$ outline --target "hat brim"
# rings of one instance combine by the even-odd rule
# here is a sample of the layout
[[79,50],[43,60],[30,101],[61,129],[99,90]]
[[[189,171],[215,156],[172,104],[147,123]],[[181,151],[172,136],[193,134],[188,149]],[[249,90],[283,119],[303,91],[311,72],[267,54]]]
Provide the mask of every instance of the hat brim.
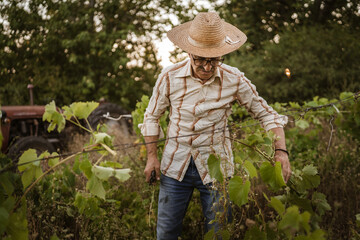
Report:
[[234,42],[239,41],[239,42],[234,44],[230,44],[226,43],[221,46],[215,47],[198,47],[191,44],[188,39],[189,33],[189,29],[191,25],[192,21],[189,21],[174,28],[167,33],[168,38],[176,45],[188,53],[203,57],[207,57],[209,58],[222,56],[227,54],[236,50],[246,42],[247,38],[245,34],[240,30],[236,27],[228,23],[223,22],[225,34]]

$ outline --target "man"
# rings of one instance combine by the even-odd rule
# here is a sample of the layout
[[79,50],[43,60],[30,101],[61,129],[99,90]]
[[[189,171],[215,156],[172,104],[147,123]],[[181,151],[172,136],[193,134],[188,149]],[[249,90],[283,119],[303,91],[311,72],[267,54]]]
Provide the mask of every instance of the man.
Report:
[[287,121],[286,117],[278,115],[257,93],[254,85],[236,68],[223,64],[222,56],[239,48],[246,40],[246,35],[234,26],[225,22],[214,12],[198,14],[193,21],[187,22],[169,31],[168,36],[173,43],[188,53],[189,59],[176,64],[163,70],[158,79],[144,117],[144,122],[140,126],[141,130],[146,142],[156,142],[161,131],[159,127],[158,120],[167,108],[170,107],[169,122],[166,142],[162,158],[161,166],[157,158],[157,143],[147,144],[148,159],[144,172],[148,183],[152,171],[156,170],[156,179],[160,181],[160,187],[158,211],[157,234],[157,239],[177,239],[181,232],[182,222],[184,216],[194,188],[199,188],[205,222],[205,231],[209,230],[218,225],[210,222],[216,217],[212,208],[214,202],[218,200],[218,196],[211,187],[213,181],[208,172],[207,160],[210,154],[214,153],[221,158],[221,167],[226,177],[232,177],[234,170],[233,159],[227,124],[227,119],[231,112],[231,104],[236,101],[246,108],[252,117],[259,120],[265,129],[273,131],[278,137],[275,143],[275,160],[281,162],[283,175],[286,181],[290,178],[291,171],[285,144],[285,138],[283,128]]

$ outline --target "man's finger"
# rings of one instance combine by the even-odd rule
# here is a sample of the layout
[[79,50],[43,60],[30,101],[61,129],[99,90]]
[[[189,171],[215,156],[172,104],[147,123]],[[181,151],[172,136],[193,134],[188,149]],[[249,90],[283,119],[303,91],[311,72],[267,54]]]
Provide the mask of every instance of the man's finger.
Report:
[[160,169],[158,168],[155,169],[156,173],[156,180],[160,180]]

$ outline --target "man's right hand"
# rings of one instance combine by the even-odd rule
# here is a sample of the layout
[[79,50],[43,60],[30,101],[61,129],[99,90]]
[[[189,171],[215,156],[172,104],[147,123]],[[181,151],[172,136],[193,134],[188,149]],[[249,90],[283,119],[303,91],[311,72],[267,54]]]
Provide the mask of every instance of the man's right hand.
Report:
[[[156,180],[160,180],[160,164],[156,156],[154,157],[148,157],[147,163],[144,171],[146,179],[146,182],[150,182],[151,173],[154,169],[156,173]],[[155,182],[154,185],[156,182],[155,180]]]

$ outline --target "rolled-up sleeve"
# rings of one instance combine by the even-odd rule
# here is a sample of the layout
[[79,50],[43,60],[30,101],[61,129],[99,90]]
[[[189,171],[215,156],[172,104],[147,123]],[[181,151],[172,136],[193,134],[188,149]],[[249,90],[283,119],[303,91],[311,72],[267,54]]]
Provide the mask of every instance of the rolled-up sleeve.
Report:
[[250,80],[245,77],[243,73],[239,72],[239,85],[237,93],[237,99],[242,106],[244,106],[251,116],[255,119],[259,120],[263,128],[267,131],[274,128],[280,127],[284,127],[287,123],[288,119],[287,116],[281,115],[276,112],[273,108],[269,106],[263,98],[259,96],[258,92],[256,91],[256,87],[252,84]]
[[158,136],[161,131],[159,124],[159,119],[165,111],[168,106],[169,106],[168,85],[169,76],[166,72],[162,72],[159,76],[153,89],[152,97],[150,99],[148,106],[144,115],[144,119],[143,123],[138,126],[140,129],[143,136]]

